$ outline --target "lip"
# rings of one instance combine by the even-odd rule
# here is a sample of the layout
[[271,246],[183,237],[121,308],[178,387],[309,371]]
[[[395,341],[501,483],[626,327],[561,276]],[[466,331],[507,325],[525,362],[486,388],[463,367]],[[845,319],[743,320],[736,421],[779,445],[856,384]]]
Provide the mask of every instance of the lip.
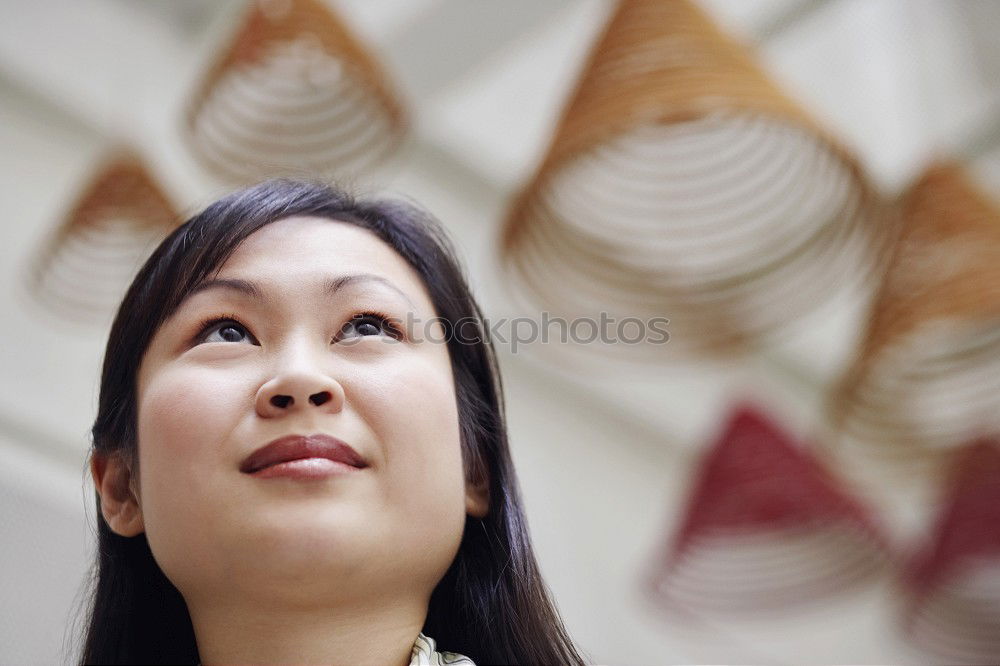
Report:
[[[267,473],[283,470],[312,470],[310,476],[321,475],[316,473],[325,470],[325,474],[361,469],[368,466],[367,462],[351,447],[340,439],[325,434],[291,435],[279,438],[258,449],[245,459],[240,467],[240,471],[247,474],[258,474],[264,476],[276,475]],[[293,465],[282,465],[293,461],[304,461]],[[310,461],[306,464],[306,459],[320,459]],[[323,460],[340,464],[332,464]]]

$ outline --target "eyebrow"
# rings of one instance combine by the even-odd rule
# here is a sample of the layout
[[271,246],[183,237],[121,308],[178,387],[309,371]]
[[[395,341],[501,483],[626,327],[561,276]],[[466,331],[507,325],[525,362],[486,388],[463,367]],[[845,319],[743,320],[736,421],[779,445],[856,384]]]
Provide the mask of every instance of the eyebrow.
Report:
[[[217,278],[201,282],[190,291],[187,298],[208,290],[221,289],[238,292],[256,301],[265,302],[269,300],[261,287],[255,282],[248,280],[236,278]],[[413,309],[417,309],[415,304],[407,294],[389,280],[379,275],[368,273],[357,273],[333,277],[326,282],[324,292],[329,296],[334,295],[347,286],[363,282],[374,282],[384,285],[402,296]]]

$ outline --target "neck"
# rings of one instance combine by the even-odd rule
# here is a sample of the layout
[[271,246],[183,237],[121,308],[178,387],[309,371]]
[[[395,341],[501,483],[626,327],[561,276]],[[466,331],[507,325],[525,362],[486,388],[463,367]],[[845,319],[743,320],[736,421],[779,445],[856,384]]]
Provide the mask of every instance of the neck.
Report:
[[357,604],[350,607],[287,607],[256,603],[225,605],[202,602],[189,608],[202,664],[263,663],[284,663],[344,665],[383,665],[408,666],[413,644],[424,623],[427,609],[426,600],[383,600],[381,604]]

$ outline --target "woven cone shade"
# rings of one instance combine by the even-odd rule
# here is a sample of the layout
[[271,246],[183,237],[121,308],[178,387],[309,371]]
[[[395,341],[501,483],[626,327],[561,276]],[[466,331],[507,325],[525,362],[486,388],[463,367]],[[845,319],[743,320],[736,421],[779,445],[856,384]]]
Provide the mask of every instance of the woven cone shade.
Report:
[[113,312],[141,263],[152,250],[178,223],[178,215],[162,190],[144,166],[140,157],[127,149],[120,149],[111,154],[101,165],[35,259],[29,275],[29,289],[37,299],[62,317],[83,322],[102,322]]
[[651,590],[655,598],[670,609],[700,613],[727,614],[778,611],[830,595],[870,576],[884,564],[884,543],[865,509],[842,491],[817,460],[753,408],[743,407],[735,412],[721,437],[704,458],[680,526],[668,545],[661,568],[653,574]]
[[907,633],[918,643],[948,663],[993,664],[1000,663],[1000,440],[976,442],[961,453],[945,505],[930,540],[913,558],[906,571],[910,590],[905,621]]
[[1000,433],[1000,207],[972,185],[960,166],[941,163],[930,168],[902,199],[900,206],[903,227],[883,285],[874,305],[865,340],[854,363],[837,391],[833,404],[835,424],[846,446],[863,446],[867,452],[912,465],[938,466],[954,447],[992,433]]
[[887,235],[880,204],[854,160],[766,77],[745,49],[725,35],[687,0],[623,0],[596,46],[538,171],[513,204],[505,224],[501,251],[518,291],[527,301],[564,316],[582,317],[605,311],[621,316],[671,318],[671,345],[700,350],[731,350],[770,334],[823,301],[833,284],[861,280]]
[[188,142],[196,156],[214,173],[232,182],[245,183],[280,175],[324,175],[347,179],[364,174],[386,159],[401,140],[403,127],[402,112],[374,59],[321,0],[269,0],[252,3],[244,23],[227,49],[209,71],[193,99],[185,122]]

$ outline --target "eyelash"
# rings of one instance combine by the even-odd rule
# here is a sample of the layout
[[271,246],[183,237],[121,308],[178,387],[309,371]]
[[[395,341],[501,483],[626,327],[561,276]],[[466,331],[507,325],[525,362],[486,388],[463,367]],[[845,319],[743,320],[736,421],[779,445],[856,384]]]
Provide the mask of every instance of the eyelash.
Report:
[[[202,321],[198,328],[198,332],[194,339],[195,344],[201,342],[214,326],[225,323],[235,323],[244,329],[253,338],[249,328],[234,314],[224,314],[218,316],[214,316]],[[374,310],[363,310],[353,314],[348,321],[354,321],[368,317],[377,319],[380,326],[387,331],[390,336],[398,339],[402,337],[401,331],[392,323],[393,319],[390,315]]]
[[235,314],[223,314],[203,320],[197,329],[198,331],[191,342],[196,344],[202,342],[209,332],[215,327],[220,324],[227,323],[234,323],[245,329],[249,334],[249,329]]
[[386,330],[391,337],[398,339],[402,338],[402,333],[396,325],[392,323],[394,321],[391,316],[382,312],[373,310],[365,310],[354,313],[349,321],[353,321],[367,317],[371,317],[377,319],[380,327]]

